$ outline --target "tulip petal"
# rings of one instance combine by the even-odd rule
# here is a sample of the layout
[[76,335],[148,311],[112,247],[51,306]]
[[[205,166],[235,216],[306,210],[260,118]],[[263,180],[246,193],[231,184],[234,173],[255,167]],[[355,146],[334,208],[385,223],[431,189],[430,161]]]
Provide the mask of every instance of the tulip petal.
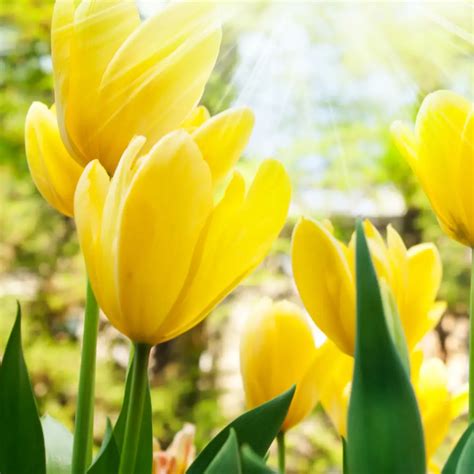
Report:
[[[70,153],[79,153],[75,158],[84,165],[93,158],[100,158],[96,131],[100,124],[97,118],[98,108],[99,86],[103,75],[112,57],[126,39],[141,24],[135,2],[112,0],[107,2],[91,1],[82,1],[74,13],[73,32],[68,38],[70,44],[68,61],[64,60],[64,46],[59,45],[60,37],[52,45],[59,48],[53,59],[59,60],[54,66],[59,82],[62,83],[67,80],[67,88],[63,91],[60,87],[58,100],[62,114],[59,121],[64,121],[67,143],[71,142],[73,147]],[[72,27],[64,25],[66,31]],[[62,96],[66,91],[68,96]]]
[[315,322],[326,335],[335,342],[341,350],[351,355],[354,349],[355,321],[355,294],[353,278],[347,261],[339,243],[327,230],[324,226],[304,218],[297,223],[294,231],[292,241],[292,261],[294,277],[297,288],[305,306]]
[[418,163],[418,143],[414,131],[401,121],[395,121],[391,126],[390,131],[399,150],[415,173],[418,175],[417,169]]
[[108,303],[106,313],[116,327],[125,327],[120,308],[117,281],[117,264],[116,251],[118,244],[118,238],[120,226],[120,217],[128,191],[128,189],[137,167],[137,158],[146,140],[142,137],[134,137],[121,158],[115,174],[111,180],[107,196],[103,206],[103,213],[100,237],[100,245],[97,250],[97,258],[100,258],[101,266],[101,291],[107,295]]
[[254,116],[251,110],[246,107],[226,110],[207,121],[193,133],[193,138],[198,145],[202,153],[204,158],[210,167],[214,183],[219,183],[229,172],[233,167],[246,147],[252,131],[254,123]]
[[210,115],[208,110],[203,106],[199,106],[194,108],[190,113],[184,120],[179,127],[184,129],[190,133],[194,132],[197,128],[204,124],[206,121],[210,119]]
[[160,330],[166,340],[173,338],[197,324],[229,293],[238,285],[241,280],[260,264],[270,249],[273,242],[281,230],[285,222],[289,206],[291,190],[289,178],[281,164],[274,160],[266,160],[260,167],[254,180],[245,198],[242,178],[235,175],[223,198],[214,210],[202,238],[202,245],[195,257],[195,265],[188,282],[165,324]]
[[115,55],[105,73],[100,86],[98,111],[100,119],[100,126],[96,131],[100,145],[100,157],[107,169],[112,172],[117,164],[117,159],[134,134],[146,136],[150,147],[165,134],[179,126],[199,101],[207,81],[216,61],[221,39],[221,29],[212,18],[212,12],[208,5],[195,3],[177,3],[171,5],[160,14],[143,23],[130,37]]
[[442,273],[442,268],[441,259],[438,250],[433,244],[425,243],[413,247],[408,250],[408,278],[403,301],[403,305],[400,309],[400,315],[405,331],[408,347],[413,348],[415,344],[419,342],[426,333],[434,327],[443,313],[445,308],[444,303],[439,303],[434,307],[432,307],[441,283]]
[[51,49],[55,87],[54,87],[59,129],[63,140],[69,151],[74,150],[73,156],[78,156],[79,153],[67,136],[65,124],[65,110],[67,98],[69,92],[70,62],[70,57],[72,36],[74,32],[74,0],[55,1],[52,19],[51,32]]
[[474,241],[474,153],[474,105],[471,105],[470,111],[467,117],[461,137],[461,145],[459,151],[459,167],[457,181],[457,188],[461,196],[460,200],[464,213],[465,231],[467,235],[467,241],[472,244]]
[[60,212],[68,216],[73,216],[74,192],[81,173],[82,169],[73,159],[66,150],[60,136],[55,114],[42,103],[34,102],[31,106],[26,117],[25,132],[25,143],[27,159],[31,175],[36,186],[47,202]]
[[93,289],[100,306],[112,321],[117,317],[116,301],[104,290],[104,282],[102,277],[103,269],[100,240],[104,205],[109,188],[110,180],[105,170],[98,161],[94,160],[87,165],[82,174],[77,185],[74,200],[74,215],[81,248],[84,255],[88,274]]
[[444,230],[451,236],[463,242],[468,242],[470,234],[469,228],[470,224],[465,222],[462,202],[464,192],[472,192],[472,186],[469,182],[467,189],[462,189],[457,179],[459,175],[465,173],[467,169],[461,169],[461,135],[472,105],[464,98],[452,92],[446,91],[437,91],[427,96],[423,102],[417,117],[415,130],[419,146],[418,151],[418,175],[423,187]]
[[450,396],[447,386],[447,371],[445,366],[440,359],[433,358],[424,361],[421,368],[417,385],[416,390],[425,436],[425,443],[427,459],[431,457],[442,442],[449,430],[449,426],[452,418],[450,415]]
[[120,218],[118,242],[117,280],[122,313],[125,332],[132,340],[154,344],[158,342],[153,335],[163,322],[180,292],[188,273],[192,255],[202,229],[212,209],[212,189],[210,172],[197,146],[186,132],[178,131],[168,135],[155,145],[140,165],[130,185]]

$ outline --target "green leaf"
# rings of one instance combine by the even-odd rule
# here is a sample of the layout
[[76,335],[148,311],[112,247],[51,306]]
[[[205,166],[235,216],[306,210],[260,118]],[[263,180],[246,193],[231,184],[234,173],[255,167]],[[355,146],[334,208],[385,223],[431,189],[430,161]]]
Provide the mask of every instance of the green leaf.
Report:
[[388,329],[382,300],[377,279],[361,222],[357,226],[356,257],[357,303],[357,322],[354,372],[348,419],[348,447],[347,451],[349,472],[355,473],[414,474],[425,474],[425,459],[424,440],[420,416],[414,392]]
[[471,423],[467,428],[461,437],[453,450],[450,455],[442,471],[442,474],[457,474],[457,467],[462,453],[465,446],[470,438],[474,437],[474,423]]
[[383,280],[380,285],[387,326],[393,342],[397,350],[401,361],[407,373],[408,377],[410,377],[410,362],[408,346],[406,340],[395,299],[391,290],[387,283]]
[[41,419],[44,436],[46,451],[46,466],[48,474],[70,474],[71,470],[71,465],[73,441],[73,436],[63,425],[53,418],[47,415]]
[[289,408],[295,391],[295,385],[292,388],[271,400],[245,413],[233,421],[213,438],[203,450],[188,469],[187,474],[202,474],[217,454],[227,439],[231,428],[235,430],[238,439],[239,445],[249,445],[254,452],[259,456],[263,457],[280,430]]
[[21,337],[21,310],[18,303],[17,316],[4,353],[0,374],[0,473],[5,474],[44,474],[46,469],[45,446],[41,423],[22,350]]
[[239,446],[234,429],[231,429],[227,439],[217,454],[204,472],[206,474],[242,474],[241,461],[240,462]]
[[278,474],[272,469],[266,465],[265,460],[258,456],[248,445],[244,445],[241,450],[241,456],[242,470],[243,474]]
[[117,473],[119,469],[120,457],[112,426],[109,419],[107,419],[106,431],[101,448],[95,460],[87,472],[89,474],[104,474]]
[[474,473],[474,434],[472,431],[465,443],[461,453],[459,459],[456,469],[456,474],[470,474]]
[[[142,423],[140,434],[139,449],[137,455],[135,474],[148,474],[152,471],[153,455],[153,440],[152,417],[152,409],[150,389],[148,384],[143,412]],[[125,430],[127,410],[130,396],[131,384],[131,372],[130,368],[133,364],[133,356],[132,356],[126,378],[126,382],[124,396],[120,413],[114,428],[114,436],[120,454],[122,448]]]

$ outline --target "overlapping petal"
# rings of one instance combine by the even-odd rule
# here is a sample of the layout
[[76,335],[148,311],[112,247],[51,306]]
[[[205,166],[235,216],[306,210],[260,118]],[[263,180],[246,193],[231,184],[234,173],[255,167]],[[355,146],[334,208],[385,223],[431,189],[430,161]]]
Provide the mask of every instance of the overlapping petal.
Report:
[[244,181],[240,175],[235,174],[222,200],[217,204],[201,237],[201,243],[196,253],[192,271],[180,297],[166,322],[160,330],[163,338],[170,339],[187,330],[199,322],[246,276],[261,263],[284,225],[290,202],[291,188],[288,176],[280,163],[274,160],[267,160],[261,165],[246,195]]
[[66,149],[61,139],[57,125],[55,112],[39,102],[34,102],[31,106],[26,117],[25,132],[25,143],[27,160],[31,175],[36,186],[42,195],[49,204],[60,212],[68,216],[73,216],[73,204],[75,188],[81,174],[82,169],[70,155]]
[[246,107],[242,107],[228,110],[217,115],[203,123],[199,128],[193,132],[193,136],[211,170],[214,183],[219,183],[229,172],[233,168],[246,146],[250,137],[254,123],[254,116],[251,110]]

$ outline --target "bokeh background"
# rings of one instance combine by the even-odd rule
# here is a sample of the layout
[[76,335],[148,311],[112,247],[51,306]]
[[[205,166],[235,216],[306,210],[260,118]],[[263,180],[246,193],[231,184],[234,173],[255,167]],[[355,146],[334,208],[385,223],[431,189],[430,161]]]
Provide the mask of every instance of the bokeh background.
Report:
[[[409,245],[425,240],[438,244],[445,269],[440,297],[448,302],[448,309],[439,327],[422,342],[426,352],[447,361],[451,387],[456,390],[466,379],[467,316],[469,251],[443,236],[410,170],[395,149],[389,134],[389,124],[396,118],[412,121],[423,97],[432,90],[449,88],[474,99],[474,5],[467,1],[421,2],[412,1],[362,2],[282,2],[258,1],[221,3],[225,35],[219,59],[202,101],[214,114],[234,104],[252,106],[258,118],[253,136],[239,167],[250,178],[261,159],[272,155],[286,164],[295,190],[288,222],[267,260],[196,329],[155,349],[152,371],[152,393],[156,436],[165,447],[185,421],[197,424],[197,448],[201,448],[214,431],[243,410],[243,394],[239,374],[238,335],[243,323],[261,297],[298,299],[291,278],[289,247],[293,224],[301,213],[316,218],[332,218],[340,238],[349,238],[356,216],[370,217],[381,229],[391,221]],[[42,413],[47,412],[72,428],[75,405],[84,297],[84,269],[72,220],[60,216],[41,199],[28,174],[23,141],[24,118],[31,102],[38,99],[50,105],[53,101],[49,37],[52,0],[1,0],[0,15],[0,353],[4,347],[13,320],[16,299],[20,300],[24,313],[24,340],[26,357]],[[340,473],[341,457],[338,437],[321,410],[316,408],[313,416],[289,434],[290,473]],[[102,319],[99,342],[95,438],[100,443],[107,415],[114,418],[119,409],[128,354],[128,342]],[[139,1],[144,18],[163,6],[163,2]],[[458,423],[437,455],[443,460],[459,429]]]

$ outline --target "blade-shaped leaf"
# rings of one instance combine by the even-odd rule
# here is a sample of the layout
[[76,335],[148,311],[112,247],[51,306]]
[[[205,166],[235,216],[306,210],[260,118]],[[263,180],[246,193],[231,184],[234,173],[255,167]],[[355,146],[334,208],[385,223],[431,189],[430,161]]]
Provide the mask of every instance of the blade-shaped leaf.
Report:
[[458,441],[455,447],[451,453],[442,471],[442,474],[456,474],[456,471],[460,457],[463,452],[464,447],[470,438],[474,436],[474,423],[471,423]]
[[[140,432],[139,450],[137,454],[136,467],[135,474],[148,474],[152,471],[153,453],[152,409],[150,390],[148,385],[143,411],[142,424]],[[130,396],[131,384],[131,372],[130,368],[134,363],[132,358],[127,372],[124,396],[121,410],[114,429],[114,437],[120,454],[123,443],[125,429],[127,410]]]
[[357,303],[357,324],[354,374],[350,401],[348,423],[348,463],[349,471],[354,473],[425,474],[425,458],[424,441],[421,420],[414,392],[388,329],[379,287],[361,222],[357,226],[356,257]]
[[472,431],[464,445],[457,464],[456,470],[456,474],[470,474],[474,473],[474,434]]
[[260,457],[247,445],[244,445],[241,450],[241,454],[242,474],[278,474],[272,469],[266,465],[265,460]]
[[48,474],[70,474],[71,470],[71,465],[73,442],[73,436],[63,425],[53,418],[47,415],[41,419],[44,436],[46,449],[46,466]]
[[0,473],[5,474],[14,474],[25,473],[44,474],[46,470],[45,445],[41,423],[22,350],[21,333],[21,310],[18,304],[16,319],[5,350],[0,371]]
[[232,428],[227,439],[217,454],[204,472],[206,474],[242,474],[241,463],[240,459],[239,446],[235,432]]
[[231,428],[235,430],[240,445],[248,444],[257,455],[263,457],[280,430],[289,408],[295,391],[295,385],[292,388],[271,400],[243,414],[232,422],[214,437],[198,456],[188,470],[186,474],[202,474],[217,454],[228,437]]
[[89,474],[104,474],[117,473],[119,468],[120,460],[120,456],[112,426],[109,419],[107,419],[106,431],[101,448],[95,460],[87,472]]

